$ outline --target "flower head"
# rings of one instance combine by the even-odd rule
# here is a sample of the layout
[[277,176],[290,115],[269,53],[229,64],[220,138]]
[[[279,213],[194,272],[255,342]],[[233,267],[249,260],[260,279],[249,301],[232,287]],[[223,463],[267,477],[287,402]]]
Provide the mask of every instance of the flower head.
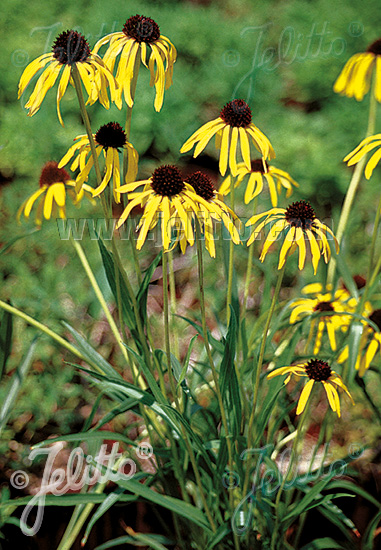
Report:
[[[370,365],[378,350],[381,352],[381,309],[378,309],[371,312],[368,316],[369,320],[379,329],[377,330],[369,324],[365,326],[360,339],[359,348],[355,367],[359,372],[359,376],[362,377]],[[343,350],[338,359],[338,363],[342,363],[348,359],[349,355],[349,349],[347,345]]]
[[358,101],[362,100],[369,90],[373,71],[375,71],[375,82],[374,91],[376,100],[381,103],[381,39],[378,39],[369,46],[365,52],[356,54],[348,60],[334,85],[335,92],[348,97],[354,97]]
[[370,136],[361,141],[361,143],[351,152],[344,158],[344,162],[347,162],[348,166],[356,164],[366,155],[373,149],[377,148],[375,152],[371,156],[366,165],[365,170],[365,176],[368,180],[372,175],[373,171],[377,165],[380,160],[381,156],[381,134],[375,134],[377,135]]
[[316,381],[322,383],[327,396],[330,407],[340,417],[341,413],[339,396],[337,388],[344,390],[354,404],[352,397],[344,384],[341,378],[336,372],[332,370],[327,362],[317,359],[312,359],[306,363],[278,368],[266,376],[270,379],[280,375],[288,374],[284,382],[285,386],[290,380],[292,375],[299,377],[305,377],[309,378],[300,395],[296,412],[297,415],[301,414],[304,410],[309,397],[312,389]]
[[[256,159],[251,161],[251,166],[249,170],[244,163],[237,165],[237,177],[233,186],[238,187],[248,175],[248,179],[244,197],[245,204],[247,204],[261,193],[265,183],[268,187],[272,206],[276,207],[278,202],[278,196],[282,187],[286,189],[286,198],[292,194],[292,186],[299,186],[297,182],[293,180],[288,173],[272,166],[262,159]],[[230,192],[233,182],[232,176],[228,175],[221,185],[219,191],[223,196]]]
[[321,254],[327,264],[331,254],[327,236],[327,232],[331,236],[335,243],[337,253],[339,249],[336,238],[331,230],[317,218],[313,209],[307,201],[298,201],[291,204],[287,209],[279,208],[274,208],[260,214],[252,216],[245,225],[253,225],[262,220],[256,227],[253,233],[247,243],[248,247],[253,242],[260,232],[267,224],[272,223],[271,228],[267,236],[261,253],[260,260],[263,261],[269,248],[279,237],[283,233],[285,233],[284,241],[280,252],[278,269],[282,268],[285,262],[287,254],[292,254],[298,246],[299,250],[299,261],[298,266],[301,271],[304,267],[306,255],[306,245],[305,240],[309,241],[312,255],[312,263],[315,275]]
[[[164,90],[168,89],[172,83],[173,67],[176,60],[177,53],[175,48],[168,38],[160,34],[160,29],[156,22],[150,18],[139,15],[135,15],[127,20],[122,31],[109,34],[97,42],[94,48],[95,53],[104,45],[109,42],[108,48],[103,58],[108,68],[113,72],[116,59],[120,53],[120,59],[116,74],[116,78],[120,86],[118,90],[117,105],[121,107],[123,94],[128,107],[132,107],[133,101],[131,86],[136,64],[142,62],[151,72],[150,86],[155,86],[156,92],[154,106],[156,111],[160,111],[163,104]],[[151,51],[147,66],[147,46]]]
[[264,159],[276,157],[269,139],[252,123],[252,114],[249,105],[241,99],[236,99],[226,104],[222,110],[219,117],[205,124],[200,128],[185,142],[180,151],[182,153],[190,151],[197,142],[193,157],[197,157],[206,146],[212,137],[216,136],[216,148],[220,150],[219,167],[221,175],[225,175],[228,164],[231,172],[234,176],[238,174],[238,169],[236,156],[239,142],[242,157],[245,167],[249,170],[251,169],[250,150],[250,140],[254,144],[255,148],[260,152]]
[[[213,219],[221,219],[228,231],[234,243],[240,244],[239,234],[233,222],[238,220],[235,214],[223,201],[221,196],[217,193],[209,176],[200,171],[196,171],[191,175],[187,177],[185,181],[192,186],[196,194],[195,201],[197,204],[197,211],[193,211],[192,217],[195,217],[205,235],[205,244],[210,256],[215,257],[215,250],[213,224]],[[186,241],[185,236],[179,240],[183,251],[185,251]]]
[[39,189],[32,194],[28,199],[26,199],[18,211],[17,217],[19,220],[22,214],[28,219],[34,204],[37,201],[36,224],[41,227],[43,217],[48,220],[53,216],[64,219],[66,216],[66,197],[68,193],[75,205],[79,204],[83,197],[87,196],[91,201],[92,197],[92,189],[85,184],[78,194],[75,191],[75,182],[71,180],[69,175],[65,169],[59,168],[55,161],[49,161],[44,166],[41,173],[39,181]]
[[[168,250],[171,244],[172,230],[176,224],[180,223],[179,240],[185,239],[190,245],[194,245],[194,235],[191,222],[193,217],[213,217],[224,220],[225,212],[230,212],[227,208],[223,210],[222,206],[213,200],[208,200],[197,194],[192,186],[185,182],[178,168],[172,165],[163,165],[156,169],[149,179],[126,184],[118,190],[122,193],[128,193],[129,202],[118,222],[117,228],[123,224],[135,206],[139,205],[145,208],[138,226],[140,230],[137,245],[138,250],[142,247],[149,231],[155,227],[161,216],[161,227],[162,241],[164,250]],[[232,238],[239,240],[234,225],[230,222]],[[136,189],[144,184],[143,190],[135,193]],[[185,250],[184,243],[180,247]]]
[[[321,283],[316,283],[305,286],[302,290],[302,294],[306,295],[306,297],[298,299],[291,304],[290,324],[293,324],[307,317],[313,316],[310,322],[310,333],[311,338],[317,325],[317,330],[314,343],[313,354],[319,353],[321,347],[324,331],[326,329],[330,346],[333,351],[337,350],[336,337],[336,330],[347,330],[352,318],[350,314],[355,312],[357,300],[351,296],[347,290],[342,288],[332,292],[332,285],[328,285],[325,292]],[[349,313],[349,315],[344,315],[344,313]]]
[[[135,179],[138,169],[138,154],[132,145],[127,140],[126,135],[122,127],[117,122],[111,122],[100,127],[94,136],[96,150],[98,157],[102,152],[105,162],[105,174],[102,181],[94,191],[94,197],[101,194],[112,179],[113,181],[113,188],[115,201],[120,203],[120,197],[118,190],[121,184],[119,154],[121,149],[126,149],[128,156],[128,168],[125,180],[126,183]],[[80,172],[76,179],[76,188],[78,192],[84,182],[88,180],[89,174],[94,163],[91,151],[90,143],[87,134],[75,137],[76,143],[71,146],[59,163],[60,168],[66,165],[76,153],[77,155],[71,165],[70,169],[74,171],[79,168]]]
[[19,83],[18,98],[22,95],[32,78],[44,67],[44,70],[38,79],[34,89],[25,106],[28,110],[28,116],[33,116],[39,109],[48,90],[53,87],[61,72],[57,95],[57,112],[60,123],[64,125],[60,111],[60,102],[73,75],[73,71],[77,71],[88,95],[88,104],[92,104],[98,99],[105,108],[109,108],[109,99],[107,93],[107,86],[110,87],[111,100],[115,101],[117,84],[113,76],[99,56],[91,51],[86,39],[79,32],[72,30],[68,30],[59,34],[54,43],[51,53],[43,54],[28,65],[22,75]]

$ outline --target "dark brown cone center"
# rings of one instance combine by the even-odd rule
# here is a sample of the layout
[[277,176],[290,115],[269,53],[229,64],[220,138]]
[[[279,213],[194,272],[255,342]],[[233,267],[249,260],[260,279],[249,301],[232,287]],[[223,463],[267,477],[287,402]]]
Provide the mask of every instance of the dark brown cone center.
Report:
[[171,197],[181,192],[184,188],[184,184],[181,173],[176,166],[170,165],[163,165],[155,170],[152,175],[151,180],[152,180],[151,185],[154,191],[159,195]]
[[126,135],[122,127],[118,123],[114,122],[107,123],[109,124],[101,126],[95,135],[95,139],[98,144],[102,146],[106,149],[109,147],[113,148],[118,149],[122,147],[126,144]]
[[85,62],[90,55],[91,51],[87,41],[86,41],[85,37],[76,31],[72,30],[68,30],[61,33],[56,39],[53,45],[52,52],[53,50],[53,57],[62,64],[66,64],[71,65],[77,62]]
[[160,30],[158,25],[153,19],[138,15],[136,15],[129,18],[126,22],[123,28],[123,33],[130,38],[132,38],[138,42],[152,43],[156,41],[160,38]]
[[328,363],[324,361],[316,359],[312,359],[306,364],[305,369],[307,374],[310,379],[317,381],[324,381],[328,380],[331,374],[331,369]]
[[233,127],[240,127],[245,128],[249,126],[252,120],[252,116],[251,109],[245,101],[241,99],[235,99],[224,106],[220,113],[221,119],[227,124]]
[[380,56],[381,54],[381,39],[379,39],[374,42],[367,48],[367,52],[372,53],[375,55]]
[[67,171],[62,168],[58,168],[58,163],[54,161],[48,161],[44,166],[41,172],[39,183],[39,187],[49,186],[55,183],[61,182],[64,183],[71,179]]
[[377,309],[376,311],[375,309],[369,317],[369,319],[375,323],[381,331],[381,309]]
[[327,301],[321,301],[323,302],[319,302],[314,308],[314,311],[326,312],[335,311],[333,306],[331,302]]
[[268,166],[267,162],[262,159],[256,159],[251,161],[251,172],[258,172],[263,174],[268,172]]
[[197,194],[203,198],[208,201],[214,198],[215,192],[214,186],[210,177],[200,171],[197,171],[186,179],[185,181],[192,186]]
[[301,228],[302,230],[311,229],[312,224],[316,216],[314,211],[308,202],[303,200],[292,203],[287,209],[285,213],[285,218],[288,223],[293,227]]

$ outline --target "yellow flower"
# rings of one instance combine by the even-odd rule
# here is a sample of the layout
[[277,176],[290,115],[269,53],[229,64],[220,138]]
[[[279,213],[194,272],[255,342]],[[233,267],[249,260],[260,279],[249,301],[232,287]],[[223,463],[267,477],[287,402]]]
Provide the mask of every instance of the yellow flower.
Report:
[[[185,179],[185,182],[192,186],[196,194],[195,201],[197,204],[197,211],[193,210],[193,214],[189,212],[189,215],[195,217],[205,235],[205,245],[211,257],[215,257],[215,249],[213,225],[213,219],[221,219],[228,231],[232,239],[235,244],[239,244],[240,240],[238,232],[234,224],[238,219],[234,212],[224,203],[221,196],[215,190],[210,177],[200,171],[197,171]],[[187,241],[184,233],[180,239],[180,246],[184,254]]]
[[[93,196],[97,196],[103,192],[110,181],[112,176],[113,182],[113,191],[116,202],[120,202],[120,196],[118,192],[121,183],[119,155],[120,149],[127,149],[128,155],[128,169],[125,180],[126,183],[135,179],[138,169],[138,153],[131,144],[127,141],[125,132],[119,124],[114,121],[100,127],[96,134],[93,135],[95,142],[98,157],[102,151],[105,161],[105,174],[101,183],[94,191]],[[59,168],[65,166],[77,152],[78,154],[70,168],[73,171],[79,168],[80,172],[76,179],[76,191],[80,190],[84,182],[88,180],[89,172],[94,164],[89,141],[87,134],[76,137],[74,141],[79,140],[72,146],[71,146],[59,164]]]
[[[156,111],[160,111],[163,104],[164,90],[168,89],[172,83],[173,67],[176,60],[177,53],[175,48],[168,38],[160,34],[160,28],[154,20],[140,15],[135,15],[127,20],[122,31],[109,34],[97,42],[94,48],[95,53],[106,43],[110,43],[103,58],[107,67],[113,72],[116,59],[120,53],[120,58],[116,78],[120,86],[118,90],[117,105],[121,108],[123,92],[127,106],[132,107],[134,102],[132,97],[131,84],[134,74],[134,68],[137,58],[141,55],[141,61],[151,72],[150,86],[155,86],[156,91],[154,105]],[[151,48],[151,53],[147,64],[147,45]]]
[[302,391],[298,403],[296,413],[298,415],[302,413],[310,396],[313,385],[317,382],[322,383],[327,396],[330,407],[340,417],[341,413],[339,396],[337,388],[344,390],[354,404],[352,397],[347,388],[344,384],[340,376],[334,371],[332,371],[328,363],[318,359],[312,359],[306,363],[278,368],[266,376],[270,379],[280,375],[288,374],[284,384],[288,384],[292,375],[299,377],[305,377],[309,378]]
[[84,196],[91,200],[92,198],[92,191],[91,187],[84,185],[78,195],[75,191],[75,182],[71,180],[69,174],[63,169],[58,169],[58,164],[54,161],[49,161],[44,166],[42,170],[39,182],[40,188],[24,201],[17,214],[18,221],[23,213],[26,218],[29,218],[34,203],[37,201],[36,224],[41,227],[43,217],[48,221],[52,216],[64,219],[66,216],[66,198],[67,194],[72,198],[74,205],[78,205]]
[[369,90],[373,71],[375,71],[374,79],[376,79],[374,89],[375,97],[378,102],[381,102],[381,39],[378,39],[369,46],[366,52],[356,54],[348,60],[334,85],[335,92],[348,97],[354,97],[358,101],[362,100]]
[[371,177],[374,169],[377,165],[381,157],[381,134],[375,134],[377,135],[370,136],[361,141],[361,143],[350,153],[344,158],[344,162],[347,162],[348,166],[351,166],[357,163],[374,148],[378,148],[372,155],[368,161],[366,165],[365,172],[365,176],[368,180]]
[[251,225],[255,224],[262,219],[253,232],[247,243],[248,247],[254,241],[262,229],[269,223],[273,224],[267,236],[259,259],[263,262],[267,252],[270,247],[279,237],[285,231],[285,236],[283,244],[281,248],[279,259],[278,269],[282,268],[285,262],[287,254],[292,254],[299,247],[299,261],[298,266],[301,271],[304,267],[306,255],[306,245],[305,240],[309,241],[312,255],[312,263],[315,275],[321,254],[327,264],[331,254],[327,236],[328,232],[334,241],[337,253],[339,249],[338,243],[332,231],[324,224],[317,219],[314,210],[307,201],[299,201],[291,204],[287,209],[279,208],[274,208],[260,214],[252,216],[245,225]]
[[[317,331],[313,351],[314,355],[320,352],[324,330],[327,330],[329,345],[334,352],[337,348],[336,341],[336,330],[346,330],[353,318],[351,315],[343,315],[343,313],[354,313],[356,309],[357,300],[351,297],[347,289],[341,288],[332,293],[332,285],[328,285],[325,292],[322,284],[318,283],[306,285],[302,290],[302,294],[308,295],[304,298],[298,299],[291,304],[292,311],[290,315],[290,324],[293,324],[308,316],[319,314],[318,318],[312,318],[310,322],[310,332],[311,338],[317,324]],[[324,311],[330,314],[324,316]]]
[[[194,235],[191,222],[194,214],[198,219],[212,217],[225,219],[221,205],[213,201],[206,200],[195,192],[192,186],[183,181],[182,175],[175,165],[166,165],[158,167],[149,179],[126,184],[118,190],[122,193],[127,192],[130,200],[117,224],[117,229],[124,223],[134,207],[141,205],[145,209],[136,229],[140,229],[136,248],[141,249],[145,241],[149,230],[153,229],[161,217],[161,226],[162,242],[164,250],[168,250],[171,245],[172,229],[179,221],[181,228],[178,232],[178,240],[184,238],[192,246],[194,242]],[[234,240],[239,242],[238,234],[234,224],[229,222],[229,230]],[[143,191],[135,192],[140,185],[144,185]],[[210,246],[210,238],[208,234],[208,242]]]
[[259,151],[265,160],[274,158],[275,154],[272,145],[268,139],[252,122],[252,115],[251,110],[247,103],[240,99],[235,99],[224,106],[220,113],[219,117],[205,124],[200,128],[185,142],[180,151],[182,153],[190,151],[197,142],[193,157],[197,157],[206,146],[212,137],[216,136],[215,142],[216,148],[220,150],[219,167],[221,175],[225,175],[228,164],[231,172],[234,176],[238,174],[238,169],[236,156],[239,142],[242,158],[245,166],[249,172],[251,168],[250,147],[250,140],[254,144],[255,148]]
[[[381,354],[381,309],[376,309],[367,317],[380,329],[377,331],[371,326],[367,324],[364,329],[360,338],[359,349],[355,367],[359,372],[359,376],[362,377],[370,365],[378,349]],[[338,362],[342,363],[348,359],[349,355],[349,349],[347,345],[338,358]]]
[[[235,180],[234,188],[238,187],[242,182],[246,176],[249,176],[245,192],[244,199],[245,204],[247,204],[262,192],[265,183],[269,189],[272,206],[276,207],[278,202],[278,196],[282,187],[286,189],[286,198],[292,194],[292,185],[299,187],[298,183],[292,179],[290,175],[286,172],[269,165],[262,159],[251,160],[251,167],[249,170],[243,163],[237,165],[237,177]],[[218,192],[226,196],[231,190],[233,179],[229,174],[222,184]]]
[[86,39],[76,31],[69,30],[60,34],[53,43],[52,53],[43,54],[28,65],[22,75],[19,83],[18,98],[22,95],[32,78],[44,67],[44,70],[38,79],[34,89],[25,107],[29,110],[28,116],[33,116],[39,109],[48,90],[53,87],[62,69],[57,95],[57,112],[60,123],[63,125],[60,109],[60,102],[63,96],[72,77],[72,73],[74,66],[78,70],[79,76],[89,97],[87,103],[91,105],[98,99],[105,108],[109,108],[109,99],[107,93],[107,86],[110,87],[111,100],[115,101],[117,84],[113,76],[99,56],[91,51]]

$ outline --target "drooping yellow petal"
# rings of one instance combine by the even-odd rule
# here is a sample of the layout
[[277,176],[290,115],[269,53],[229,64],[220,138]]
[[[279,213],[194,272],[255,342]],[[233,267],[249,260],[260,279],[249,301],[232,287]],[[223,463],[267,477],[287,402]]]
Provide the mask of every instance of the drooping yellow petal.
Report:
[[52,212],[53,204],[54,191],[53,186],[49,186],[46,192],[46,194],[44,202],[43,212],[45,219],[49,220],[51,216]]
[[66,201],[66,193],[65,186],[62,182],[57,182],[50,187],[52,187],[54,199],[57,204],[60,208],[64,208]]
[[340,418],[340,407],[339,405],[339,410],[337,410],[337,401],[335,397],[337,396],[337,391],[330,384],[325,381],[322,381],[331,409],[335,412],[337,412],[337,413]]
[[229,152],[229,140],[230,128],[227,124],[223,130],[222,135],[220,155],[219,164],[219,169],[222,176],[224,176],[226,172]]
[[245,129],[240,127],[239,129],[239,133],[241,152],[243,160],[248,171],[249,170],[251,169],[250,148],[249,140],[248,139],[247,134],[245,131]]
[[306,384],[303,389],[299,398],[298,404],[296,412],[297,415],[301,414],[304,410],[314,384],[314,380],[310,379]]
[[34,203],[46,190],[46,187],[41,187],[29,197],[25,203],[24,212],[25,217],[28,218],[29,216]]
[[286,257],[291,247],[295,241],[295,235],[296,229],[295,227],[291,227],[291,228],[288,232],[284,240],[284,242],[281,248],[279,259],[278,269],[282,268],[286,260]]

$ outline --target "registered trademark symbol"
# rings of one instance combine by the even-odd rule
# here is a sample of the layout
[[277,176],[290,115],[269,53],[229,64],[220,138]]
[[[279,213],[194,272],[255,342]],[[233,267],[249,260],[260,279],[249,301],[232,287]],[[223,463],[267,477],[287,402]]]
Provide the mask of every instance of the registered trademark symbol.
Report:
[[358,37],[362,35],[364,31],[364,27],[362,23],[360,22],[353,22],[349,24],[348,29],[348,34],[353,37]]

